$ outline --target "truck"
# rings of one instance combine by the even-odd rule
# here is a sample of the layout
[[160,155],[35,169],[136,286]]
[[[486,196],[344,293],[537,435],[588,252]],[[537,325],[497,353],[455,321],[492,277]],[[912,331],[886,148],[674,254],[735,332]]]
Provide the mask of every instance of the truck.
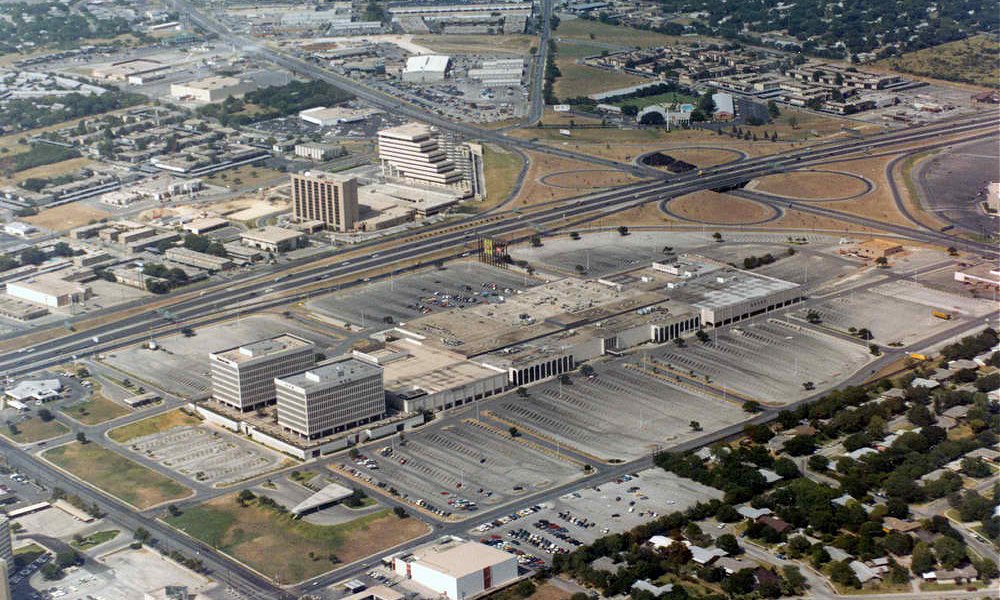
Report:
[[929,359],[926,355],[918,353],[909,353],[909,357],[915,360],[922,361],[926,361]]
[[947,312],[938,310],[932,311],[932,316],[944,320],[952,320],[952,314]]

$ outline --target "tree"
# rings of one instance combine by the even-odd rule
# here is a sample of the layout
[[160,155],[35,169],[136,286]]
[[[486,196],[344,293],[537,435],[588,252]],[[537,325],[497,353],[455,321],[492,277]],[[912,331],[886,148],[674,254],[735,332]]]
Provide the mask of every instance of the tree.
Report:
[[786,582],[793,592],[799,592],[805,588],[807,581],[805,577],[801,573],[798,567],[793,565],[787,565],[783,567],[782,573]]
[[741,570],[726,578],[722,582],[722,587],[728,594],[735,595],[747,594],[753,591],[756,581],[753,569],[741,569]]
[[961,462],[961,472],[968,476],[975,478],[980,478],[989,477],[992,473],[992,471],[988,464],[981,458],[977,457],[964,457]]
[[794,115],[793,115],[789,117],[788,122],[789,126],[793,129],[797,129],[798,124],[798,120],[796,116]]
[[694,431],[702,431],[702,427],[700,423],[696,420],[692,420],[689,425],[693,432]]
[[142,527],[138,527],[134,532],[133,537],[138,542],[145,543],[150,539],[151,535],[149,531]]
[[536,587],[534,583],[529,579],[524,579],[515,586],[513,590],[515,595],[521,598],[527,598],[533,594],[534,594]]
[[541,239],[539,235],[532,235],[530,239],[530,242],[533,247],[541,247],[542,243]]
[[800,435],[792,438],[785,443],[783,450],[791,456],[804,456],[813,454],[817,448],[815,441],[814,436]]
[[408,512],[402,507],[397,506],[393,508],[393,512],[397,518],[403,519],[409,516]]
[[818,324],[822,322],[822,318],[818,311],[814,310],[815,309],[810,309],[807,313],[806,318],[809,323],[814,324]]
[[920,541],[914,547],[911,556],[911,570],[915,575],[919,576],[925,573],[933,570],[936,564],[936,560],[933,552],[930,546],[926,542]]
[[815,454],[810,456],[807,463],[809,468],[814,471],[821,472],[826,471],[829,467],[829,458],[820,454]]
[[861,588],[861,583],[854,572],[849,565],[849,558],[842,561],[838,561],[833,563],[830,570],[830,577],[833,582],[857,588]]
[[741,548],[735,536],[731,534],[727,533],[718,537],[715,541],[715,545],[719,548],[727,552],[731,555],[736,555],[741,552]]
[[703,343],[707,343],[710,341],[710,337],[704,330],[698,329],[695,335],[697,339]]
[[967,559],[967,554],[966,549],[963,543],[947,535],[936,538],[933,545],[935,554],[939,563],[946,569],[953,569],[963,562]]
[[712,235],[713,239],[718,242],[722,242],[723,241],[723,237],[721,233],[719,232],[714,232]]
[[89,442],[88,441],[87,437],[84,432],[80,431],[78,431],[75,436],[77,441],[81,444],[85,444]]
[[780,110],[778,106],[775,101],[771,100],[772,101],[768,101],[767,106],[768,113],[771,118],[777,118],[780,114]]
[[743,403],[742,408],[744,411],[751,414],[760,412],[762,408],[759,402],[754,400],[749,400]]
[[907,411],[906,415],[908,420],[913,424],[917,426],[925,427],[933,424],[936,420],[929,410],[925,405],[917,403]]
[[513,438],[519,437],[520,433],[517,427],[511,426],[508,430],[509,435]]
[[51,421],[54,417],[52,413],[46,408],[41,408],[38,412],[38,417],[44,422]]
[[629,228],[626,226],[622,225],[617,228],[618,233],[622,236],[625,236],[629,235]]
[[876,259],[875,264],[879,267],[883,268],[888,266],[888,260],[885,256],[881,256]]
[[709,119],[714,114],[717,109],[717,107],[714,101],[712,94],[707,92],[698,98],[697,108]]
[[257,497],[251,490],[247,489],[242,489],[238,494],[236,498],[237,503],[242,507],[245,507]]

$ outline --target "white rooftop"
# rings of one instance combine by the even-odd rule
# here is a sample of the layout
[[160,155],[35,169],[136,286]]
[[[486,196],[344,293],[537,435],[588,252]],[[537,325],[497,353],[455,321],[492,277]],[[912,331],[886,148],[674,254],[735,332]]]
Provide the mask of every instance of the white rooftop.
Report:
[[48,397],[58,392],[62,389],[62,383],[57,379],[44,379],[46,380],[23,381],[11,388],[5,390],[6,395],[14,400],[21,401],[28,399],[39,399]]
[[406,72],[445,72],[450,61],[450,57],[443,55],[419,55],[408,58],[405,68]]
[[335,483],[328,483],[324,488],[308,497],[290,510],[293,515],[300,515],[304,513],[336,502],[344,499],[352,495],[352,490]]

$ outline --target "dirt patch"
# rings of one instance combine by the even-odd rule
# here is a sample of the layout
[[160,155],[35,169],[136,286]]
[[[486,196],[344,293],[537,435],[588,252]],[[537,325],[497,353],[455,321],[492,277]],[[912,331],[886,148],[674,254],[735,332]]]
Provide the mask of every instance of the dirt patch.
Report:
[[111,213],[80,202],[71,203],[43,210],[36,215],[24,218],[24,220],[38,227],[54,231],[65,231],[107,218]]
[[774,215],[774,211],[766,206],[752,201],[711,191],[707,190],[681,196],[667,204],[670,211],[680,217],[694,221],[710,224],[731,225],[757,223]]
[[782,173],[767,176],[757,180],[753,189],[760,192],[783,197],[811,200],[845,199],[860,195],[867,191],[869,186],[862,180],[846,174],[821,171],[796,171],[798,172]]
[[108,431],[108,437],[120,443],[124,443],[132,439],[161,432],[180,427],[200,424],[201,420],[178,409],[132,423]]

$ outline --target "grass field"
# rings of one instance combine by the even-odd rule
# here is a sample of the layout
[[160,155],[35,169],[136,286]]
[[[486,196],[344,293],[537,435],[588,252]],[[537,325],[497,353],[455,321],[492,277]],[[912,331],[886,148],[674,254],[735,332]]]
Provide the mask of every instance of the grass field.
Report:
[[640,47],[653,47],[680,43],[689,44],[698,39],[671,36],[655,32],[601,23],[601,22],[582,19],[563,20],[553,35],[558,38],[566,38],[590,40],[597,42],[621,46]]
[[176,481],[153,471],[133,461],[107,449],[94,442],[83,444],[74,442],[45,451],[43,455],[49,461],[96,487],[140,509],[145,509],[167,501],[181,499],[189,494],[190,490]]
[[9,427],[4,427],[0,430],[0,434],[17,443],[30,443],[48,439],[62,435],[68,432],[67,428],[55,420],[44,422],[40,418],[34,417],[15,425],[18,433],[14,434]]
[[52,179],[70,173],[74,173],[81,169],[91,167],[95,164],[93,160],[83,157],[76,157],[50,164],[34,167],[20,171],[6,179],[0,179],[4,184],[19,184],[31,178]]
[[755,190],[784,197],[812,200],[849,197],[864,192],[866,186],[862,181],[842,174],[822,172],[798,171],[799,172],[781,173],[767,176],[757,180]]
[[587,95],[612,89],[634,85],[647,81],[640,77],[623,73],[596,68],[576,63],[577,59],[598,54],[605,48],[587,44],[563,44],[557,44],[557,56],[556,63],[561,73],[560,77],[556,79],[554,86],[554,92],[558,98],[567,98]]
[[98,221],[109,216],[110,213],[80,202],[74,202],[40,211],[37,215],[24,218],[24,220],[36,226],[55,231],[64,231]]
[[274,169],[257,165],[245,165],[235,168],[215,173],[205,179],[205,183],[213,185],[222,186],[232,189],[242,189],[260,186],[272,180],[282,177],[283,173]]
[[425,36],[414,36],[412,40],[415,43],[441,53],[448,53],[463,54],[480,52],[491,53],[507,53],[523,55],[527,55],[532,47],[537,45],[537,38],[529,35],[429,35]]
[[978,35],[967,39],[951,42],[884,60],[880,64],[906,73],[943,80],[970,83],[983,86],[994,87],[1000,79],[1000,51],[995,40],[988,35]]
[[95,533],[84,538],[78,542],[74,540],[71,544],[71,546],[78,550],[84,551],[90,548],[100,545],[117,537],[120,532],[119,530],[107,530]]
[[496,146],[486,145],[484,149],[484,167],[486,182],[486,201],[491,206],[504,201],[508,198],[516,183],[524,162],[520,155],[505,149]]
[[133,439],[179,427],[200,424],[201,420],[178,409],[113,429],[108,432],[108,437],[117,442],[124,443]]
[[129,409],[114,402],[98,394],[94,394],[91,398],[83,402],[60,409],[65,414],[75,420],[87,425],[95,425],[130,413]]
[[38,544],[32,543],[27,544],[27,545],[14,549],[13,553],[14,559],[14,566],[19,568],[32,562],[47,551]]
[[656,104],[671,104],[690,103],[694,104],[697,98],[675,92],[670,92],[666,93],[643,97],[629,98],[612,104],[619,106],[632,105],[638,107],[640,110],[648,106]]
[[297,582],[333,569],[336,564],[346,564],[409,540],[426,532],[427,526],[415,518],[399,519],[386,509],[337,526],[318,526],[253,502],[244,507],[237,503],[234,493],[184,511],[180,516],[166,519],[169,524],[232,556],[264,574],[283,583]]

